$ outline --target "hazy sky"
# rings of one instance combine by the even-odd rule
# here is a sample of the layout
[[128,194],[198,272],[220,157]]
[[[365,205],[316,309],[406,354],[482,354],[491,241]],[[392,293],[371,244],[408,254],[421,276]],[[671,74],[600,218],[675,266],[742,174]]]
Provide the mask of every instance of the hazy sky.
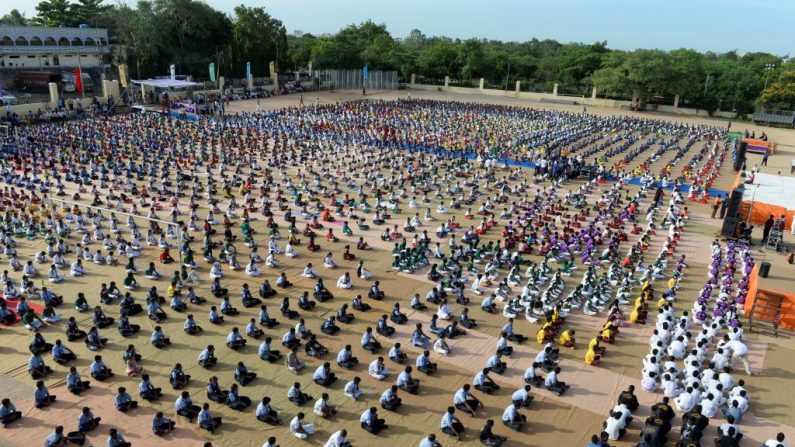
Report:
[[[416,27],[428,35],[443,35],[460,38],[471,37],[521,41],[536,37],[540,39],[551,38],[561,41],[590,42],[606,40],[611,48],[625,49],[646,48],[670,49],[683,47],[721,52],[736,49],[741,52],[766,51],[782,56],[791,53],[795,40],[795,27],[791,24],[795,15],[795,0],[386,0],[270,0],[266,1],[218,0],[204,0],[212,6],[230,14],[235,5],[264,6],[270,14],[282,20],[290,32],[297,30],[314,33],[332,33],[346,25],[370,19],[378,23],[385,23],[394,36],[403,37]],[[0,0],[0,15],[15,7],[26,11],[28,16],[35,15],[36,0]]]

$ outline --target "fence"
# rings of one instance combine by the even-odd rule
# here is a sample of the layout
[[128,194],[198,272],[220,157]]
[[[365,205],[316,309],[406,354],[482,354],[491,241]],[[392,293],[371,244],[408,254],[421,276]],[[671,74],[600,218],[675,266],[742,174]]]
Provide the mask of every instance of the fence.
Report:
[[369,70],[368,78],[364,80],[362,70],[358,69],[328,69],[326,70],[316,70],[314,74],[315,88],[322,90],[331,90],[335,89],[350,90],[350,89],[357,90],[364,88],[368,90],[397,90],[399,87],[398,72],[394,71]]

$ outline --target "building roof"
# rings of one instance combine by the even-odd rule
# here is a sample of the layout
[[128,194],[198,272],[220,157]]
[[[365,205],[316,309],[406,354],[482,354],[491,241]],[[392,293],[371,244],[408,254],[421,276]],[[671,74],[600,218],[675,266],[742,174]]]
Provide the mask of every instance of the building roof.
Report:
[[108,34],[107,29],[101,28],[83,28],[61,27],[18,26],[0,25],[0,41],[7,37],[14,41],[21,37],[29,42],[36,37],[43,42],[49,38],[53,39],[56,42],[63,38],[67,38],[70,42],[76,38],[82,41],[89,38],[96,40],[104,39],[104,44],[107,44]]

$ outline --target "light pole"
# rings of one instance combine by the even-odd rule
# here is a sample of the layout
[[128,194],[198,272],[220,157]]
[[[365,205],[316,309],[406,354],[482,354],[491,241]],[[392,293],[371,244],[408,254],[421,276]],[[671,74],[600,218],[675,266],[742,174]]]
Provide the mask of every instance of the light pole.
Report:
[[763,90],[766,90],[768,84],[769,78],[771,71],[775,68],[775,64],[770,63],[765,65],[764,69],[767,73],[766,76],[765,85]]

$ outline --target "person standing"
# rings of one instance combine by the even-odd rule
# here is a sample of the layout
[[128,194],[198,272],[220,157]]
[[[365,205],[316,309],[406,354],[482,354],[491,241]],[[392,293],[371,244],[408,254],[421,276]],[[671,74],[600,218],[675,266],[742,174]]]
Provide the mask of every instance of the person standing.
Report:
[[722,201],[720,205],[719,217],[720,219],[724,219],[728,205],[729,205],[729,200],[728,195],[724,197],[722,197]]
[[769,148],[767,148],[764,153],[762,159],[761,165],[767,166],[768,162],[769,152]]
[[770,215],[768,219],[765,221],[763,229],[762,244],[766,244],[773,226],[774,222],[774,220],[773,215]]
[[716,196],[716,197],[713,202],[712,207],[711,218],[715,220],[717,212],[720,206],[722,201],[720,196]]

